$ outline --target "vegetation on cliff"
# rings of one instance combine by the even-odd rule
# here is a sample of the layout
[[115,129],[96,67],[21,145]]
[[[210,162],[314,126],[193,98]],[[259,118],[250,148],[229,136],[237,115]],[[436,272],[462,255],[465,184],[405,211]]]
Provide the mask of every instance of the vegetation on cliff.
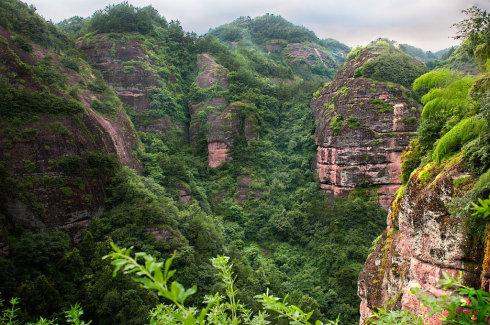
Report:
[[[0,293],[13,304],[0,318],[2,322],[12,323],[38,320],[40,316],[82,325],[81,317],[103,324],[162,324],[204,321],[211,323],[245,323],[264,324],[282,317],[298,324],[337,318],[343,323],[355,323],[359,317],[356,281],[374,237],[381,231],[386,216],[370,189],[354,190],[347,198],[330,200],[320,192],[311,167],[315,155],[314,122],[309,103],[313,92],[329,79],[343,61],[348,48],[335,40],[320,40],[310,31],[274,15],[239,19],[200,37],[184,32],[178,21],[168,21],[151,7],[138,8],[125,3],[110,6],[86,18],[74,17],[55,26],[38,17],[33,8],[14,0],[0,2],[0,97],[8,99],[0,104]],[[488,175],[488,132],[482,118],[487,111],[481,98],[485,77],[472,78],[439,69],[414,88],[427,103],[445,101],[458,104],[434,119],[429,108],[423,120],[428,131],[419,131],[406,173],[427,163],[442,163],[462,150],[474,175]],[[218,98],[233,104],[237,111],[224,117],[238,119],[241,131],[246,121],[254,132],[253,137],[237,131],[231,151],[231,159],[218,169],[209,168],[206,160],[209,126],[207,116],[222,109],[209,105],[193,117],[189,107]],[[367,62],[359,74],[377,81],[409,84],[426,68],[381,44],[386,57]],[[226,74],[226,84],[204,88],[197,86],[197,56],[204,54],[216,61],[215,68]],[[353,118],[341,119],[331,127],[359,128],[359,121]],[[140,252],[135,257],[120,247],[131,247]],[[348,96],[349,89],[343,89],[338,96]],[[112,267],[103,256],[113,258]],[[172,261],[178,272],[169,269]],[[188,135],[197,129],[195,139]],[[463,95],[470,88],[471,98]]]
[[[402,178],[405,184],[392,204],[387,230],[369,258],[363,276],[363,301],[365,308],[374,312],[370,318],[364,317],[368,323],[381,324],[389,323],[410,324],[437,321],[447,324],[487,323],[490,317],[488,286],[488,245],[490,190],[489,175],[490,163],[489,66],[489,36],[490,20],[486,11],[473,7],[464,11],[468,18],[456,25],[459,32],[457,37],[463,39],[463,45],[448,58],[444,65],[421,76],[414,81],[412,87],[424,106],[422,111],[417,134],[403,155]],[[461,270],[466,286],[445,275],[438,288],[434,282],[424,282],[424,274],[415,268],[404,269],[407,257],[416,264],[425,257],[428,265],[441,274],[435,261],[443,259],[445,269],[454,272]],[[457,256],[437,255],[437,239],[424,242],[431,248],[428,255],[421,246],[420,238],[428,234],[441,239],[440,244],[449,245],[449,236],[460,236],[454,248],[462,252]],[[419,287],[407,291],[407,280],[411,285],[418,280],[422,286],[446,290],[440,292],[422,293]],[[391,256],[401,251],[392,245],[395,241],[400,248],[408,244],[412,246],[402,258]],[[378,258],[383,260],[383,268],[373,271],[371,263]],[[433,214],[438,216],[436,228],[431,231],[424,230],[433,220]],[[468,66],[478,67],[478,75],[468,75]],[[460,53],[471,56],[470,65],[453,63],[469,63]],[[411,231],[408,242],[401,238]],[[391,274],[401,274],[396,280]],[[424,201],[425,207],[416,204]],[[452,225],[450,220],[459,220]],[[408,225],[409,220],[414,224]]]
[[[362,192],[355,193],[347,200],[327,201],[319,191],[310,166],[315,150],[312,140],[314,125],[309,106],[310,94],[323,83],[327,74],[295,69],[285,59],[268,55],[257,39],[257,46],[232,47],[211,35],[200,37],[185,33],[177,22],[168,22],[149,8],[135,8],[127,4],[111,6],[87,19],[72,19],[59,24],[69,37],[39,18],[31,8],[10,0],[0,6],[29,24],[38,20],[64,38],[73,56],[61,52],[60,65],[43,62],[37,70],[42,85],[59,83],[59,87],[42,87],[47,95],[31,113],[52,114],[51,96],[67,97],[81,103],[81,117],[92,109],[111,122],[122,106],[132,120],[140,142],[136,147],[142,175],[123,167],[102,144],[89,153],[63,153],[47,167],[39,166],[37,160],[23,163],[25,171],[18,175],[8,154],[2,164],[2,186],[9,190],[2,192],[2,224],[1,243],[7,250],[0,258],[0,291],[5,298],[20,297],[20,319],[33,320],[40,316],[63,319],[63,311],[78,302],[83,306],[87,318],[102,323],[145,323],[158,300],[154,294],[147,292],[122,275],[112,278],[111,266],[102,257],[108,253],[110,239],[124,247],[133,246],[160,259],[175,252],[176,279],[187,287],[197,285],[198,291],[185,302],[197,306],[206,294],[215,292],[219,282],[209,258],[222,254],[230,256],[237,279],[238,298],[253,310],[258,310],[257,302],[253,297],[269,288],[271,294],[289,297],[290,303],[314,312],[309,319],[341,319],[349,323],[357,320],[356,278],[374,236],[382,228],[383,212],[373,198]],[[190,103],[214,98],[218,95],[238,105],[241,115],[253,121],[257,135],[252,141],[239,134],[231,153],[234,159],[217,170],[208,168],[205,157],[206,132],[202,132],[192,144],[186,136],[191,120],[187,110]],[[57,188],[63,197],[62,207],[73,207],[64,218],[53,220],[53,211],[46,210],[43,219],[34,209],[32,224],[24,225],[11,215],[18,216],[18,210],[7,209],[16,197],[22,204],[29,201],[30,179],[42,178],[41,188]],[[203,89],[193,84],[197,73],[196,55],[207,52],[228,72],[228,87]],[[110,84],[124,86],[127,80],[138,73],[143,76],[138,82],[151,81],[148,109],[140,110],[119,100]],[[90,67],[84,60],[102,47],[109,64],[122,63],[121,76],[115,79]],[[100,140],[102,134],[76,133],[60,110],[60,119],[53,129],[63,134],[74,134],[75,141]],[[22,47],[45,51],[45,45],[30,39],[28,32],[8,21],[0,25],[23,41]],[[292,41],[306,41],[312,34],[276,18],[280,23],[274,37],[279,37],[282,24],[295,31],[284,31]],[[30,80],[21,74],[7,80],[5,88],[15,105],[20,95],[12,90],[15,80]],[[59,198],[48,192],[34,201],[50,209]],[[158,118],[169,118],[172,126],[163,130],[149,128]],[[328,44],[337,47],[335,59],[340,61],[345,47],[331,39]],[[48,148],[41,141],[47,136],[39,135],[27,148]],[[54,138],[48,146],[58,151],[68,143]],[[71,202],[94,202],[94,209],[84,215],[85,207]],[[189,192],[190,203],[180,202],[181,190]],[[37,125],[14,124],[24,133]],[[74,76],[79,80],[77,88],[69,82],[58,82]],[[18,112],[17,107],[7,104],[1,112]],[[60,227],[78,225],[81,217],[83,223],[66,232]],[[15,149],[27,135],[12,141]],[[92,186],[92,177],[104,183],[97,187]],[[11,38],[5,38],[6,42],[19,53]],[[134,44],[126,53],[120,44]],[[98,98],[87,102],[87,93]],[[5,120],[9,127],[14,125],[12,120]],[[46,160],[54,156],[46,151]],[[131,24],[120,26],[127,19]],[[246,187],[241,183],[248,178]]]

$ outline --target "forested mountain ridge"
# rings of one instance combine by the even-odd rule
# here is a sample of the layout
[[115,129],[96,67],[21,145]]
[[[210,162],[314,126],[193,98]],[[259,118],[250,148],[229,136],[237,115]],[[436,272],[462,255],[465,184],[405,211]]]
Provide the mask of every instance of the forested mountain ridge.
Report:
[[241,17],[232,22],[210,30],[209,34],[217,37],[224,42],[236,46],[240,46],[268,53],[273,60],[284,63],[301,76],[311,75],[316,76],[332,77],[335,71],[344,60],[349,51],[349,47],[333,39],[321,40],[313,32],[302,26],[297,26],[289,22],[280,16],[272,14],[267,14],[262,16],[253,18],[247,17]]
[[[243,322],[261,324],[286,318],[305,323],[339,318],[341,323],[356,323],[359,315],[356,279],[371,248],[372,240],[383,230],[386,213],[370,183],[356,184],[344,198],[327,198],[319,188],[315,167],[315,120],[310,105],[313,92],[316,98],[331,86],[367,80],[381,90],[365,89],[367,99],[390,93],[388,100],[403,101],[409,109],[418,107],[409,89],[413,80],[426,70],[423,64],[383,46],[374,57],[372,47],[351,52],[351,58],[330,85],[326,84],[343,62],[349,48],[334,40],[320,40],[311,32],[274,15],[240,19],[217,28],[202,37],[184,32],[178,22],[169,22],[152,7],[137,8],[126,3],[108,6],[87,18],[75,17],[54,26],[39,17],[34,9],[15,0],[0,2],[1,49],[2,95],[9,99],[2,105],[0,224],[0,292],[3,298],[20,297],[19,319],[30,322],[42,315],[62,322],[64,310],[79,302],[85,311],[84,318],[99,324],[175,324],[201,310],[208,323]],[[158,276],[135,283],[127,273],[113,277],[113,267],[105,257],[111,251],[110,242],[154,255],[160,261],[174,254],[175,279],[190,290],[172,284],[171,292],[151,286],[165,282]],[[135,259],[146,259],[147,275],[161,267],[167,278],[169,264],[159,264],[141,252]],[[116,271],[122,267],[122,251],[112,247]],[[363,101],[340,87],[341,100]],[[230,269],[236,276],[235,288],[230,287]],[[356,53],[368,56],[373,60],[357,60]],[[384,64],[401,68],[386,73]],[[268,295],[288,296],[287,300],[278,301]],[[210,259],[223,254],[230,257],[231,269],[226,258]],[[351,121],[340,128],[358,125]],[[304,313],[290,303],[313,313]],[[216,292],[224,292],[229,302]],[[353,109],[344,105],[349,115]]]

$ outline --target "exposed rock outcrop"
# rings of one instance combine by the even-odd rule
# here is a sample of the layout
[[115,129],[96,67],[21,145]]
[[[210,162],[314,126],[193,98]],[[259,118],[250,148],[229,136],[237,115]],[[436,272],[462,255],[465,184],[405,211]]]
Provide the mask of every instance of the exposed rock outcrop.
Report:
[[[358,292],[361,299],[360,311],[362,324],[375,309],[382,307],[388,308],[405,309],[420,314],[426,314],[427,310],[409,290],[417,282],[424,291],[438,297],[443,293],[437,285],[444,273],[454,276],[463,271],[464,283],[476,287],[488,285],[488,269],[489,247],[487,239],[486,252],[479,242],[470,240],[464,217],[454,212],[454,208],[459,208],[457,198],[462,196],[471,188],[474,183],[462,167],[461,158],[457,157],[443,168],[429,170],[432,176],[430,182],[419,177],[420,169],[412,174],[406,188],[402,188],[393,202],[387,220],[388,226],[367,260],[359,278]],[[433,324],[441,324],[437,316],[427,318],[427,322]],[[455,180],[462,177],[470,179],[461,186]]]
[[[208,166],[212,168],[217,168],[221,166],[232,158],[230,152],[234,142],[238,136],[243,135],[246,140],[253,140],[257,135],[254,120],[249,117],[243,116],[241,109],[245,104],[240,102],[235,102],[229,103],[224,97],[214,97],[197,103],[190,104],[191,125],[190,130],[191,143],[197,143],[200,136],[205,137],[207,143],[208,161]],[[199,72],[196,81],[197,86],[203,89],[209,89],[213,87],[219,87],[226,89],[228,85],[227,69],[218,64],[209,53],[198,54],[198,62]]]
[[416,129],[420,106],[410,96],[409,91],[400,85],[376,81],[363,77],[356,77],[356,70],[368,60],[379,54],[371,49],[365,49],[358,57],[347,62],[331,83],[327,83],[312,102],[312,106],[316,121],[316,131],[315,136],[318,147],[317,151],[316,166],[321,188],[334,195],[343,195],[357,187],[376,186],[379,197],[379,202],[383,207],[388,208],[394,193],[401,183],[400,178],[400,156]]
[[[106,188],[111,176],[103,173],[105,163],[115,163],[111,156],[130,168],[140,170],[140,164],[133,152],[138,142],[131,123],[118,101],[114,102],[110,113],[105,114],[92,108],[92,102],[106,100],[107,93],[94,91],[87,86],[97,80],[94,71],[80,58],[72,58],[72,69],[61,63],[62,57],[66,59],[67,53],[33,43],[20,47],[10,32],[0,27],[0,41],[2,45],[0,52],[0,69],[6,76],[2,90],[6,92],[25,91],[24,100],[36,94],[47,97],[46,102],[58,100],[57,110],[43,111],[42,103],[33,102],[31,111],[22,112],[15,104],[2,112],[0,123],[0,174],[2,186],[0,192],[0,209],[6,216],[0,220],[5,230],[12,226],[30,229],[61,228],[71,233],[74,241],[92,217],[100,213],[104,205]],[[62,112],[64,102],[76,103],[79,111],[72,113]],[[0,238],[0,254],[8,253],[8,247],[3,246]],[[76,49],[66,40],[68,49],[76,53]]]
[[148,53],[148,49],[144,44],[144,39],[134,35],[128,39],[129,35],[120,34],[117,38],[107,34],[98,34],[88,39],[81,39],[77,45],[87,56],[88,60],[96,69],[100,71],[105,81],[115,89],[118,96],[124,103],[135,110],[134,119],[136,127],[142,131],[150,131],[160,133],[164,133],[175,127],[183,128],[169,116],[146,118],[150,110],[161,109],[161,107],[152,107],[152,94],[154,94],[168,82],[172,82],[170,76],[166,80],[157,72],[160,67]]

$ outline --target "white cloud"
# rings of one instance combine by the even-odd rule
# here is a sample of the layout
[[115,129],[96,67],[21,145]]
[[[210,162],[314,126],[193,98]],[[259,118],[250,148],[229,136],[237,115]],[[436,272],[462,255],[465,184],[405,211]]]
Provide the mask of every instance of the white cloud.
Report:
[[[460,11],[475,4],[482,8],[490,10],[489,0],[341,0],[292,0],[288,1],[270,0],[129,0],[130,3],[137,6],[152,5],[169,20],[178,19],[186,31],[194,31],[198,33],[205,33],[211,28],[230,21],[240,16],[257,16],[268,12],[280,14],[289,20],[313,30],[321,38],[331,37],[350,45],[364,44],[378,37],[386,37],[404,43],[408,43],[429,50],[437,50],[455,44],[450,26],[462,18]],[[45,18],[57,21],[76,15],[87,17],[93,12],[119,0],[23,0],[28,3],[33,4]]]

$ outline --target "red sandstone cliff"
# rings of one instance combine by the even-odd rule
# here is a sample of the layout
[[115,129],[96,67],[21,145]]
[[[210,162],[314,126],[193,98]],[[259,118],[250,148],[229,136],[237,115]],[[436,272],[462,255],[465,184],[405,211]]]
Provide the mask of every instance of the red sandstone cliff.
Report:
[[[208,166],[212,168],[218,168],[228,161],[232,159],[230,152],[234,142],[238,136],[243,135],[247,141],[256,137],[256,132],[253,118],[244,116],[241,109],[245,104],[241,102],[235,102],[229,103],[224,97],[213,97],[197,103],[190,104],[191,125],[190,130],[191,142],[196,143],[199,136],[206,137],[208,157]],[[213,87],[219,87],[225,90],[228,86],[228,70],[216,62],[212,55],[207,53],[198,54],[198,65],[199,71],[196,80],[197,86],[203,89],[209,89]],[[199,134],[204,131],[204,135]]]
[[[0,203],[8,224],[33,229],[57,227],[68,229],[74,235],[89,222],[90,218],[99,213],[103,206],[105,197],[104,192],[109,180],[109,175],[97,175],[97,169],[102,169],[103,157],[113,155],[123,164],[134,169],[140,169],[140,164],[133,152],[138,143],[132,125],[119,102],[115,102],[110,113],[104,114],[92,108],[92,101],[104,101],[109,93],[92,91],[88,85],[97,81],[94,71],[82,59],[77,59],[78,69],[72,69],[61,64],[61,57],[68,55],[62,51],[32,43],[22,48],[18,46],[11,32],[0,27],[0,69],[5,77],[6,88],[11,87],[18,90],[25,90],[29,93],[42,92],[66,101],[76,101],[81,107],[80,112],[73,114],[50,112],[11,112],[19,118],[2,117],[0,124],[0,165],[2,185],[7,187],[0,194]],[[8,252],[8,248],[0,248],[0,254]],[[48,73],[56,75],[58,79],[50,78]],[[72,45],[65,39],[68,48]],[[11,110],[17,109],[12,105]]]
[[[459,156],[442,168],[430,171],[433,175],[431,182],[419,179],[420,169],[413,173],[406,187],[402,189],[393,202],[387,220],[387,227],[365,264],[364,269],[359,276],[358,291],[361,300],[360,311],[362,324],[372,311],[380,307],[401,309],[406,309],[419,314],[424,314],[428,311],[409,290],[416,282],[425,291],[437,297],[443,293],[437,285],[444,273],[454,276],[463,271],[463,280],[467,285],[489,289],[490,269],[490,244],[488,236],[484,248],[477,242],[470,240],[464,216],[453,212],[458,199],[466,194],[476,181],[465,172]],[[442,324],[436,316],[426,320],[431,324]],[[461,185],[453,180],[463,178],[468,180]]]
[[357,187],[376,186],[381,206],[388,208],[394,193],[401,183],[400,178],[400,156],[416,128],[419,106],[410,96],[409,91],[401,85],[376,81],[363,77],[356,77],[356,70],[368,60],[380,54],[369,48],[362,51],[357,58],[349,60],[330,83],[326,84],[316,95],[311,104],[316,120],[316,129],[315,136],[317,147],[316,167],[321,188],[333,195],[343,195]]

